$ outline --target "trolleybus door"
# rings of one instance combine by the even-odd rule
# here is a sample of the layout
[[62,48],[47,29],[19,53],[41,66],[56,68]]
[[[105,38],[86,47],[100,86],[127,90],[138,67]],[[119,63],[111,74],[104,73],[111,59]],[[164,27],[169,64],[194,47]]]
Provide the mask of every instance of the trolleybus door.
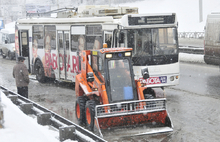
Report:
[[58,43],[58,47],[59,61],[58,60],[59,64],[59,73],[60,79],[71,80],[70,69],[70,56],[69,39],[70,39],[69,35],[69,31],[58,31],[58,37],[57,35],[58,41],[57,39]]
[[112,47],[112,43],[111,45],[113,38],[112,40],[113,32],[111,31],[104,31],[104,43],[106,43],[108,48],[111,48]]
[[26,61],[25,59],[25,63],[28,68],[29,72],[31,71],[30,68],[30,62],[29,57],[30,59],[29,52],[29,35],[28,30],[20,30],[18,31],[19,43],[19,50],[20,56],[21,56],[25,57]]

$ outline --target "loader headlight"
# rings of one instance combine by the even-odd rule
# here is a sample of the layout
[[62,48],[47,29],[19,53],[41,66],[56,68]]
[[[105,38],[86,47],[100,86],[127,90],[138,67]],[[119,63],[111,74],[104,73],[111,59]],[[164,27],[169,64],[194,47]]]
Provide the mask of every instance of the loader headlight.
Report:
[[112,58],[112,54],[106,54],[106,58]]
[[14,46],[13,51],[15,51],[15,47]]
[[131,56],[131,52],[125,52],[125,56]]

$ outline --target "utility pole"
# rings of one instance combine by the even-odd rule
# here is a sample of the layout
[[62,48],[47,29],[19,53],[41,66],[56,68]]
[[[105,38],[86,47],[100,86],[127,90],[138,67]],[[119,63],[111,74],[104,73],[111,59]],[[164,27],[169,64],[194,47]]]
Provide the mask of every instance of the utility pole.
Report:
[[199,22],[202,22],[203,20],[203,4],[202,6],[203,1],[201,0],[199,0]]

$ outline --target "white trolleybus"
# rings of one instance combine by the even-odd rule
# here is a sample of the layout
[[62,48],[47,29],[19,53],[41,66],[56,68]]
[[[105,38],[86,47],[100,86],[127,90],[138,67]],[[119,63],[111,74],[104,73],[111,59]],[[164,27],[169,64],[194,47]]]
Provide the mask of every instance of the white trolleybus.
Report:
[[[80,72],[80,60],[79,56],[81,50],[85,49],[89,50],[102,48],[104,44],[109,48],[126,47],[133,48],[132,55],[134,73],[136,78],[141,78],[143,85],[148,85],[148,87],[162,87],[176,85],[179,83],[179,57],[177,29],[178,27],[177,21],[175,13],[159,14],[138,14],[138,8],[124,7],[92,6],[82,6],[77,8],[52,11],[57,13],[56,18],[48,17],[42,18],[43,14],[38,14],[38,18],[29,17],[29,18],[16,20],[16,45],[17,55],[25,57],[27,65],[31,74],[36,75],[36,79],[40,82],[44,82],[48,78],[53,78],[59,80],[75,82],[75,75]],[[146,80],[142,79],[141,70],[140,69],[148,67],[150,78]],[[99,69],[101,70],[101,64],[98,60]]]

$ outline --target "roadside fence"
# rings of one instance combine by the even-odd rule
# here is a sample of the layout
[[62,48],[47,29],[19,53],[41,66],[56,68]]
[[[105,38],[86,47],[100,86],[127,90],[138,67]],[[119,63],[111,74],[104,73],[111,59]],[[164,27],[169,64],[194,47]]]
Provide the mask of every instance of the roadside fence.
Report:
[[205,33],[203,32],[179,32],[178,35],[179,38],[195,38],[199,39],[204,38]]

